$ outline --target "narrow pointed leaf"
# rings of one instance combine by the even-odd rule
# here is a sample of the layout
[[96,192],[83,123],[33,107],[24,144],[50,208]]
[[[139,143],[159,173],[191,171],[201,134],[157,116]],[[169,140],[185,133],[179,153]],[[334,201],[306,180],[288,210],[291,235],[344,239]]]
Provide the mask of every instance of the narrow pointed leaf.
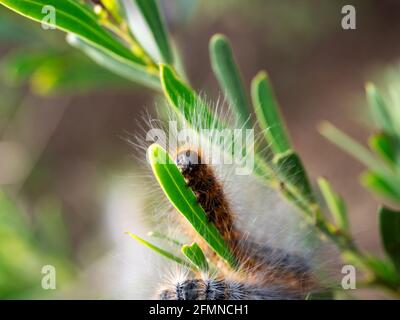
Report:
[[161,64],[160,67],[160,77],[163,90],[166,97],[170,105],[186,119],[190,124],[194,124],[192,120],[198,119],[195,114],[200,114],[203,116],[202,125],[205,127],[202,129],[215,128],[224,128],[223,124],[215,117],[202,99],[178,77],[170,66]]
[[209,268],[207,261],[203,252],[197,243],[193,243],[192,245],[184,245],[182,248],[182,253],[201,271],[208,272]]
[[236,63],[229,41],[225,36],[218,34],[212,37],[211,39],[209,48],[212,68],[217,78],[220,85],[234,110],[240,124],[248,128],[252,127],[250,120],[249,106],[248,101],[239,70]]
[[185,266],[188,266],[188,263],[184,261],[184,260],[169,252],[152,244],[136,235],[129,232],[127,232],[128,235],[140,243],[151,249],[162,256],[163,256],[173,261]]
[[395,127],[392,120],[388,106],[379,92],[373,84],[370,83],[366,85],[366,89],[367,97],[373,119],[378,127],[387,133],[391,134],[396,132]]
[[343,259],[348,263],[353,265],[360,269],[368,272],[373,274],[374,278],[386,283],[389,283],[395,286],[399,285],[400,278],[392,261],[386,259],[382,259],[375,256],[369,253],[365,253],[363,258],[359,255],[355,254],[349,251],[344,251],[342,254]]
[[123,0],[122,2],[124,5],[131,31],[139,41],[144,48],[153,58],[157,62],[161,62],[173,64],[172,51],[168,39],[167,33],[164,22],[161,16],[159,8],[156,0]]
[[81,50],[94,61],[101,66],[122,77],[133,82],[144,85],[150,88],[158,91],[162,88],[158,76],[158,71],[131,61],[106,50],[97,47],[71,34],[69,34],[67,38],[69,44]]
[[203,209],[198,202],[192,190],[188,188],[184,179],[178,168],[165,150],[157,144],[152,144],[148,150],[148,156],[153,172],[164,192],[172,204],[189,222],[196,231],[219,256],[227,262],[230,267],[236,267],[236,262],[234,256],[225,242],[219,233],[215,225],[209,222]]
[[331,124],[327,122],[323,122],[319,128],[320,133],[326,138],[330,141],[335,144],[361,162],[366,166],[371,169],[383,171],[387,171],[385,164],[374,156],[369,150],[347,135],[335,127]]
[[22,15],[38,22],[42,22],[48,13],[42,13],[43,7],[53,7],[55,10],[55,26],[60,30],[75,34],[94,46],[103,48],[124,58],[140,64],[144,64],[142,60],[133,54],[130,50],[117,40],[107,31],[100,25],[95,14],[85,5],[80,2],[72,0],[0,0],[0,3],[12,10]]
[[170,243],[176,246],[182,247],[183,245],[182,243],[164,234],[157,231],[152,231],[148,233],[148,237],[149,236],[157,238],[164,240],[165,240]]
[[117,23],[121,23],[122,22],[121,11],[119,0],[102,0],[102,3],[106,9],[110,12],[112,16],[116,21]]
[[[169,66],[165,65],[160,65],[160,75],[163,91],[169,103],[178,114],[182,116],[188,123],[196,128],[203,129],[215,129],[219,130],[228,128],[226,124],[214,115],[209,106],[190,88],[183,82]],[[256,152],[254,155],[254,172],[265,180],[269,180],[272,175],[271,169],[262,157]],[[232,150],[225,150],[222,151],[232,154]],[[201,121],[199,121],[199,114],[202,116]]]
[[349,231],[349,225],[346,207],[345,203],[342,197],[333,191],[332,187],[327,179],[321,177],[318,180],[318,184],[326,203],[333,218],[337,226],[341,229],[345,231]]
[[361,177],[361,182],[365,187],[374,192],[384,197],[395,201],[400,203],[400,180],[397,179],[391,176],[384,175],[380,173],[371,171],[366,171],[368,172],[363,173]]
[[372,135],[369,139],[369,144],[370,148],[376,152],[379,155],[386,161],[390,164],[392,165],[396,164],[397,158],[397,154],[395,147],[394,142],[391,137],[384,133],[377,133],[379,134]]
[[275,165],[279,174],[281,175],[281,179],[292,185],[303,195],[311,201],[314,201],[312,190],[308,178],[301,160],[297,153],[292,150],[288,150],[287,152],[278,154],[274,157],[273,162]]
[[266,72],[261,72],[253,79],[251,89],[253,103],[258,122],[264,134],[266,141],[270,144],[271,148],[274,153],[283,153],[290,149],[290,144],[288,134],[284,122],[280,113],[279,106],[274,93],[268,76]]

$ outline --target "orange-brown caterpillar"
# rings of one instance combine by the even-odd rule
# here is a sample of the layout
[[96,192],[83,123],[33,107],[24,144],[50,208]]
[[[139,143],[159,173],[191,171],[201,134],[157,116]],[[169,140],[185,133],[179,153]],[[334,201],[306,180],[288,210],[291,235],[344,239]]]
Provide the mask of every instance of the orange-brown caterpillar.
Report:
[[[209,222],[214,224],[238,260],[240,265],[238,273],[233,281],[220,280],[218,288],[225,288],[219,296],[229,299],[235,296],[266,298],[270,296],[285,298],[301,298],[315,286],[311,270],[304,259],[296,255],[288,253],[280,249],[258,244],[240,231],[235,224],[235,216],[220,184],[210,166],[202,162],[200,152],[186,148],[177,153],[176,162],[188,185],[193,191],[208,217]],[[165,298],[189,296],[206,297],[210,294],[208,286],[211,280],[188,279],[176,285],[174,290],[168,289],[163,291],[160,297]],[[230,292],[231,288],[237,288],[240,292]],[[208,256],[215,258],[211,252],[207,252]],[[255,289],[259,294],[253,294]],[[194,292],[187,292],[191,288]]]
[[[189,187],[193,191],[208,218],[208,223],[214,224],[235,256],[239,266],[236,270],[230,268],[215,254],[186,220],[174,211],[172,215],[157,216],[157,225],[164,217],[166,222],[163,233],[173,232],[172,237],[181,242],[196,241],[201,247],[210,263],[211,267],[208,272],[193,271],[178,265],[168,266],[162,282],[157,284],[157,299],[304,299],[307,294],[317,290],[314,270],[316,266],[315,253],[318,242],[314,242],[312,231],[304,225],[291,206],[281,200],[274,191],[253,175],[236,175],[236,168],[242,164],[234,162],[218,162],[222,153],[227,151],[220,134],[202,134],[201,129],[207,128],[211,130],[218,126],[204,122],[204,117],[195,104],[191,118],[191,126],[171,111],[169,115],[170,121],[167,128],[162,122],[149,118],[149,129],[145,126],[146,141],[156,142],[169,152],[174,158]],[[139,137],[139,147],[146,151],[148,143],[143,144],[143,138]],[[157,215],[165,209],[165,204],[153,210]],[[219,118],[229,121],[229,114],[223,113]]]

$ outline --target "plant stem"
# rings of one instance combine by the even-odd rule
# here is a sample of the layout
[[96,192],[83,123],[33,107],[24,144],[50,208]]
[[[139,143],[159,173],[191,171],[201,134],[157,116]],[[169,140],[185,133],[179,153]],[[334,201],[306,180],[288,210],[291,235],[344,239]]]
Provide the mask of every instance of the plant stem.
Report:
[[101,19],[101,23],[104,27],[108,29],[128,44],[134,53],[143,59],[147,66],[153,69],[158,70],[158,66],[157,65],[138,42],[132,35],[130,32],[123,30],[121,26],[117,26],[107,19]]

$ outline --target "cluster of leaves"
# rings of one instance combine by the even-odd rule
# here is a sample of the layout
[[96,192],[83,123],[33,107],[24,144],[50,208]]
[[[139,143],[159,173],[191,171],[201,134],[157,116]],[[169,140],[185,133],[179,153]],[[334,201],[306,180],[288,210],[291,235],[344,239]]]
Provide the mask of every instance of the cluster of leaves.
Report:
[[83,56],[58,38],[53,31],[45,32],[40,28],[31,28],[30,23],[12,17],[9,12],[3,10],[0,14],[0,40],[11,48],[6,56],[2,58],[0,65],[0,76],[3,84],[10,88],[17,88],[24,85],[28,86],[32,93],[44,96],[77,93],[92,90],[125,85],[129,82],[98,65],[90,59]]
[[[362,251],[357,247],[351,236],[346,209],[343,199],[335,193],[327,180],[321,177],[318,183],[333,220],[323,213],[322,206],[316,198],[299,155],[293,150],[267,73],[261,72],[255,76],[251,84],[251,104],[248,99],[229,41],[223,35],[215,35],[210,42],[210,54],[213,70],[241,127],[260,127],[265,137],[255,149],[255,173],[267,184],[278,191],[304,214],[305,219],[319,231],[321,235],[335,243],[343,254],[343,258],[356,264],[367,274],[369,283],[379,285],[398,294],[400,285],[398,238],[399,213],[385,209],[381,210],[382,231],[385,247],[391,260],[383,260]],[[29,18],[41,22],[43,18],[42,7],[46,5],[55,6],[57,15],[57,28],[68,33],[67,39],[70,44],[80,49],[99,65],[127,79],[143,85],[162,93],[174,110],[183,116],[190,125],[194,125],[191,115],[194,105],[205,118],[204,123],[222,128],[226,126],[213,112],[212,108],[190,87],[179,67],[179,60],[172,47],[156,0],[102,0],[100,6],[77,0],[38,0],[34,1],[14,0],[0,0],[1,4]],[[157,159],[161,156],[168,160],[169,156],[159,145],[153,145],[147,151],[155,176],[172,204],[192,225],[214,251],[232,268],[236,267],[236,260],[213,225],[207,222],[203,208],[194,201],[194,193],[185,187],[184,179],[173,161],[160,163]],[[371,169],[366,180],[381,192],[398,192],[392,183],[389,189],[387,182],[395,177],[394,172],[398,172],[398,145],[393,143],[393,130],[400,128],[392,123],[392,130],[388,130],[392,118],[375,90],[369,89],[372,104],[379,114],[384,134],[374,137],[373,148],[383,158],[382,162],[373,160],[359,145],[348,144],[349,140],[332,127],[326,126],[324,131],[333,134],[349,150],[358,150],[357,154]],[[182,257],[162,249],[135,235],[132,237],[168,258],[196,269],[208,269],[207,259],[197,244],[185,245],[157,233],[151,234],[171,241],[181,248]],[[266,155],[261,152],[263,145],[269,145],[271,152]]]
[[386,98],[372,83],[367,84],[366,89],[366,93],[371,117],[378,132],[371,135],[368,140],[369,149],[365,147],[329,123],[323,123],[320,128],[321,133],[333,143],[354,157],[368,168],[361,176],[361,181],[362,185],[374,194],[382,198],[386,202],[390,205],[380,207],[378,211],[380,226],[381,239],[386,252],[392,263],[390,267],[400,273],[400,212],[390,209],[389,206],[400,206],[400,96],[400,85],[398,76],[391,78],[388,93]]
[[400,106],[397,95],[399,94],[400,87],[392,81],[391,85],[393,97],[391,103],[387,103],[377,88],[372,83],[366,86],[367,97],[369,102],[371,118],[374,120],[377,132],[370,136],[368,142],[370,150],[366,148],[330,124],[326,123],[322,124],[321,129],[322,134],[345,151],[352,155],[369,169],[361,175],[361,181],[364,186],[371,191],[398,205],[400,204],[400,116],[399,114]]

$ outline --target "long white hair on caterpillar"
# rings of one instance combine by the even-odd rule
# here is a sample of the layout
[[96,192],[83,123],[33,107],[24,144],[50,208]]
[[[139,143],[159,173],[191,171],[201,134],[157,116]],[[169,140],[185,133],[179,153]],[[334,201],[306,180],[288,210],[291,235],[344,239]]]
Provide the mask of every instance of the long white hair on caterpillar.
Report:
[[[185,277],[179,277],[165,285],[160,285],[158,299],[302,299],[309,293],[320,288],[316,270],[318,265],[315,256],[320,244],[312,231],[290,205],[280,198],[276,191],[269,187],[253,173],[254,157],[249,160],[258,146],[258,137],[254,137],[254,130],[238,126],[230,112],[218,103],[214,108],[214,116],[211,121],[207,110],[197,103],[184,117],[171,107],[164,107],[163,112],[166,117],[166,121],[155,120],[149,116],[142,127],[145,137],[137,136],[131,143],[144,152],[152,142],[161,145],[173,157],[189,188],[191,188],[207,216],[208,222],[213,223],[240,264],[236,270],[226,269],[221,261],[192,228],[190,224],[169,205],[157,183],[152,189],[160,192],[159,199],[165,199],[161,205],[159,200],[153,210],[156,214],[156,220],[160,230],[166,230],[181,241],[197,241],[204,251],[210,263],[218,267],[218,273],[211,275],[200,274],[189,271],[185,273]],[[228,125],[222,128],[221,123]],[[243,137],[246,142],[243,147]],[[246,134],[239,135],[239,131]],[[239,128],[231,130],[226,128]]]

